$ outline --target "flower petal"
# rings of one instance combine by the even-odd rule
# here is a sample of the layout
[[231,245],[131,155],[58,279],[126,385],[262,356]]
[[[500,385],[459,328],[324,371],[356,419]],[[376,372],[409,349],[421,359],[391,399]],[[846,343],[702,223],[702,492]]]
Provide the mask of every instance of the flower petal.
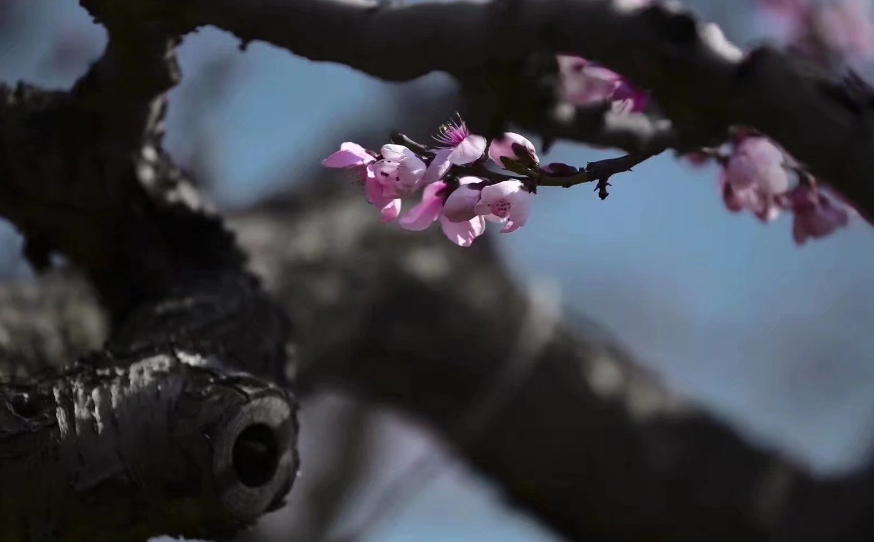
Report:
[[449,157],[454,150],[450,148],[442,148],[435,151],[435,156],[432,161],[428,166],[423,176],[422,183],[427,185],[433,183],[442,179],[449,170],[453,164],[450,162]]
[[485,230],[485,220],[481,217],[476,217],[468,221],[458,223],[449,221],[446,217],[440,217],[440,225],[443,232],[449,240],[458,245],[464,247],[469,247],[475,239],[483,234]]
[[402,203],[400,199],[391,200],[379,210],[382,214],[383,222],[389,222],[395,220],[399,216],[401,209]]
[[505,226],[500,233],[512,233],[525,225],[530,213],[530,202],[532,195],[528,192],[523,190],[515,195],[512,199],[510,214],[508,216],[508,220]]
[[466,137],[459,145],[455,147],[449,155],[449,160],[452,164],[459,165],[464,165],[474,162],[480,158],[485,151],[487,144],[487,140],[481,136],[471,134]]
[[338,150],[322,161],[323,166],[331,168],[346,168],[365,165],[375,160],[363,147],[355,143],[349,142],[344,142]]
[[384,188],[380,183],[375,176],[368,176],[365,181],[365,193],[367,201],[379,209],[383,217],[383,221],[387,222],[395,219],[399,215],[401,207],[401,199],[384,195]]
[[490,203],[499,199],[504,198],[511,197],[515,194],[521,191],[525,191],[521,182],[517,180],[506,180],[493,185],[485,186],[482,190],[482,201]]
[[443,210],[443,197],[442,193],[448,186],[442,182],[438,182],[427,186],[423,192],[422,201],[415,206],[400,219],[400,226],[405,229],[411,231],[421,231],[427,229],[431,224],[437,220]]
[[385,144],[381,149],[381,155],[385,160],[400,161],[412,154],[415,155],[408,148],[402,145],[392,144]]
[[476,208],[481,196],[481,191],[467,186],[474,182],[482,182],[482,179],[475,177],[465,177],[459,180],[460,186],[450,194],[445,203],[443,214],[448,221],[455,222],[462,222],[470,220],[477,216]]

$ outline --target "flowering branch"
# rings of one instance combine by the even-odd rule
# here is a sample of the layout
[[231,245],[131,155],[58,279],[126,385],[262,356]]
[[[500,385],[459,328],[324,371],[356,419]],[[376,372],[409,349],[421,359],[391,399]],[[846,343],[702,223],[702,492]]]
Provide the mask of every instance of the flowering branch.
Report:
[[[383,146],[379,154],[349,142],[323,161],[324,166],[349,170],[358,184],[363,187],[368,201],[381,211],[385,223],[399,219],[400,227],[413,231],[423,231],[436,221],[450,240],[462,246],[469,246],[485,231],[486,221],[504,223],[501,233],[510,233],[524,226],[528,219],[532,197],[540,187],[570,187],[595,181],[599,199],[608,198],[611,178],[666,150],[666,145],[641,152],[589,163],[583,169],[559,162],[542,165],[533,144],[520,134],[507,132],[491,141],[470,132],[465,123],[459,118],[440,127],[436,146],[427,146],[395,131],[391,137],[393,143]],[[725,207],[732,212],[749,211],[763,222],[775,220],[783,210],[794,214],[793,235],[796,244],[802,245],[810,238],[824,237],[847,225],[855,209],[819,182],[809,170],[757,131],[736,127],[731,132],[730,148],[706,147],[687,154],[690,162],[700,164],[713,160],[721,166],[720,184]],[[401,217],[402,201],[421,191],[421,202]]]
[[[232,32],[245,41],[263,40],[313,60],[339,62],[385,80],[409,80],[438,69],[462,77],[477,73],[492,62],[519,59],[545,50],[597,59],[642,88],[649,89],[675,128],[681,133],[713,135],[737,124],[757,127],[805,163],[868,214],[874,214],[874,184],[869,182],[870,171],[874,170],[874,123],[867,122],[868,108],[853,110],[841,97],[843,83],[798,56],[762,46],[745,55],[713,24],[702,24],[690,11],[666,4],[630,7],[627,0],[492,0],[483,2],[429,3],[406,5],[346,0],[188,0],[172,6],[164,0],[152,0],[163,9],[154,10],[155,16],[176,18],[182,32],[208,23]],[[377,29],[392,29],[371,39]]]

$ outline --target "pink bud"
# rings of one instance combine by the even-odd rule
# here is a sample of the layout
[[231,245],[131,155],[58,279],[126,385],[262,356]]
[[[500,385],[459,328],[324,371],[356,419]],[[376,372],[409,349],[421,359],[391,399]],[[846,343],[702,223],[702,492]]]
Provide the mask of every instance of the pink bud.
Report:
[[489,146],[488,153],[489,158],[498,165],[502,167],[506,167],[502,160],[505,158],[516,161],[528,167],[536,167],[540,162],[534,146],[527,138],[515,133],[507,132],[500,137],[493,140]]

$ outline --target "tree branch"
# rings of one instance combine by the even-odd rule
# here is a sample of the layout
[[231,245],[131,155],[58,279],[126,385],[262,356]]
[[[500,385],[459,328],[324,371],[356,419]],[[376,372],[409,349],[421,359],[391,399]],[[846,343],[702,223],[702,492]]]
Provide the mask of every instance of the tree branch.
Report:
[[652,91],[677,131],[710,138],[723,134],[729,125],[740,124],[756,127],[782,144],[790,152],[852,200],[865,213],[874,215],[874,187],[867,177],[874,168],[874,134],[868,106],[860,108],[848,104],[843,83],[819,71],[814,64],[767,47],[758,48],[746,57],[723,37],[716,25],[699,23],[691,13],[672,4],[630,9],[613,0],[492,0],[485,2],[428,3],[398,6],[350,0],[188,0],[173,13],[189,28],[208,23],[232,32],[245,41],[263,40],[313,60],[339,62],[385,80],[408,80],[439,69],[461,77],[479,72],[491,63],[517,60],[546,51],[579,54],[602,62],[630,78],[636,84]]
[[[335,385],[400,405],[428,419],[477,466],[495,479],[512,499],[571,540],[697,541],[706,533],[711,541],[764,540],[773,532],[791,489],[811,482],[803,472],[778,457],[750,447],[706,413],[668,392],[658,379],[636,367],[615,342],[584,323],[562,323],[535,358],[528,375],[471,442],[461,440],[466,417],[480,398],[492,392],[513,352],[530,303],[493,255],[488,238],[465,250],[445,242],[439,234],[411,234],[384,226],[356,190],[337,192],[322,178],[284,203],[276,202],[233,219],[233,224],[270,290],[288,305],[294,326],[304,329],[294,365],[300,386]],[[775,478],[786,482],[770,495],[759,490]]]
[[227,376],[195,352],[175,350],[143,352],[128,358],[92,359],[54,379],[43,379],[34,384],[0,384],[0,539],[12,541],[63,540],[70,542],[140,540],[164,533],[203,537],[227,537],[281,503],[297,471],[297,456],[285,443],[294,441],[297,431],[292,399],[282,390],[247,376]]
[[[147,25],[141,28],[109,9],[110,40],[105,54],[70,92],[48,92],[26,85],[0,90],[0,212],[24,232],[33,248],[29,253],[43,263],[49,250],[60,252],[81,268],[109,313],[111,335],[101,351],[74,361],[80,343],[63,341],[41,365],[64,365],[63,372],[0,383],[0,539],[15,542],[143,539],[160,534],[225,538],[280,504],[295,478],[298,465],[295,397],[241,370],[282,383],[291,330],[284,312],[263,291],[258,280],[246,271],[243,254],[220,219],[206,210],[192,184],[160,148],[167,92],[174,82],[173,40]],[[10,375],[20,374],[19,365],[40,352],[14,346],[6,361]]]

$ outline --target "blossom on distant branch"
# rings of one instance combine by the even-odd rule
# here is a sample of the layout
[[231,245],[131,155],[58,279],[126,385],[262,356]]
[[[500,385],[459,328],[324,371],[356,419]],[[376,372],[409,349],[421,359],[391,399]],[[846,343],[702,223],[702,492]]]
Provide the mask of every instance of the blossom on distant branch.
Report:
[[582,57],[567,55],[558,55],[557,60],[559,65],[560,85],[560,96],[562,100],[577,105],[587,105],[610,102],[612,110],[619,112],[638,112],[646,110],[649,100],[649,93],[634,86],[619,74]]

